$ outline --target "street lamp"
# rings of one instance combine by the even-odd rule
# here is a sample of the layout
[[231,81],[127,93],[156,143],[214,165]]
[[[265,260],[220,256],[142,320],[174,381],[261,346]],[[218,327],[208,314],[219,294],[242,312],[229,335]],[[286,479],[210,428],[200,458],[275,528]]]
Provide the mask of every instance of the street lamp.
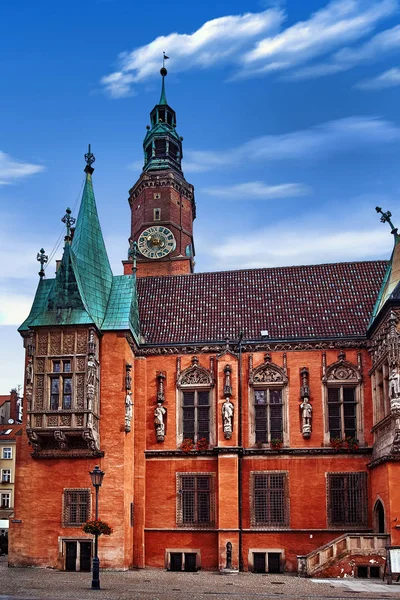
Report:
[[[93,561],[92,576],[92,589],[100,589],[100,567],[98,555],[98,531],[95,534],[95,544]],[[103,478],[105,473],[104,473],[97,464],[93,471],[89,472],[96,493],[95,500],[95,516],[96,522],[98,519],[98,498],[99,488],[101,487]]]

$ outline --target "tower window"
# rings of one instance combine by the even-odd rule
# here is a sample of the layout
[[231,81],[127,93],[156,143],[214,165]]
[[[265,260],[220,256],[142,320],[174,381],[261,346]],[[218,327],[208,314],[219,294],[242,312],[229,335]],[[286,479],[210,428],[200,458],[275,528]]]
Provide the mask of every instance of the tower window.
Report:
[[153,211],[153,218],[156,222],[157,221],[161,219],[161,209],[159,208],[155,208]]
[[155,192],[153,195],[153,199],[159,199],[161,198],[161,194],[159,192]]
[[169,153],[171,157],[175,160],[177,159],[178,153],[178,147],[174,144],[170,143],[169,148]]
[[165,120],[165,109],[160,109],[159,107],[158,112],[158,118],[159,122],[164,122]]
[[158,157],[165,157],[166,151],[166,140],[164,139],[157,139],[159,140],[155,140],[155,156]]
[[167,112],[167,122],[171,127],[172,125],[172,115],[168,110]]
[[153,145],[149,144],[146,149],[146,156],[148,160],[150,160],[152,156],[152,146]]

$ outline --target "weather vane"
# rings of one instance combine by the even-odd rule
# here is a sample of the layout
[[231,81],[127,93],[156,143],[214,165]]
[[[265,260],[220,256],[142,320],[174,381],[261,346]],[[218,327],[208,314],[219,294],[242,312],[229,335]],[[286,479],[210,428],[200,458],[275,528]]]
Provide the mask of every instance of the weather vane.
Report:
[[163,54],[163,69],[165,69],[165,60],[168,60],[169,58],[170,57],[166,55],[164,51]]
[[89,167],[95,162],[95,157],[91,151],[91,146],[89,143],[88,147],[88,151],[84,156],[86,162]]
[[376,212],[381,214],[382,215],[380,219],[382,223],[388,222],[392,230],[391,233],[395,235],[396,233],[397,235],[397,228],[395,228],[391,220],[392,214],[390,211],[383,212],[381,207],[376,206]]
[[38,274],[39,274],[40,278],[44,277],[45,273],[44,270],[44,266],[48,261],[48,255],[45,254],[45,249],[44,251],[43,247],[37,255],[37,261],[40,262],[41,268]]

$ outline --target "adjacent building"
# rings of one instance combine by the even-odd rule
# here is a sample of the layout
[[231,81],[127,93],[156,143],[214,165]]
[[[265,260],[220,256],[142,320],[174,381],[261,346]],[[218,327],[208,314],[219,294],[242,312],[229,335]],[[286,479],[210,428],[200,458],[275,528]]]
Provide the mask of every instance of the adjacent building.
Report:
[[152,567],[191,571],[197,568],[216,570],[295,571],[311,574],[342,564],[347,571],[359,565],[359,574],[378,575],[385,543],[400,544],[400,536],[396,525],[400,510],[399,474],[400,428],[399,322],[400,312],[400,239],[393,225],[394,251],[390,260],[203,273],[193,273],[195,250],[193,231],[196,208],[193,188],[182,172],[182,138],[177,134],[175,112],[167,102],[164,82],[167,70],[162,69],[162,94],[153,110],[144,143],[143,172],[128,194],[131,211],[130,246],[123,275],[112,274],[98,218],[92,182],[94,158],[90,150],[86,156],[86,180],[76,224],[68,210],[65,216],[66,232],[63,256],[54,279],[43,276],[47,257],[42,250],[40,280],[30,314],[20,328],[26,350],[25,410],[22,436],[18,438],[15,518],[11,529],[10,564],[84,570],[90,565],[93,537],[82,532],[82,524],[94,515],[94,493],[88,472],[99,464],[105,475],[100,494],[100,516],[114,528],[113,534],[100,540],[101,567],[120,569]]

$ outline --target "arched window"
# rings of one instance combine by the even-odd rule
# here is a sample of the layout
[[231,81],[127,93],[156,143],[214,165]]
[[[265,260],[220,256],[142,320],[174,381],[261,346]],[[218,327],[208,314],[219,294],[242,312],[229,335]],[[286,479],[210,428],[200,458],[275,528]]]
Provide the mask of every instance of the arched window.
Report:
[[180,412],[178,416],[178,421],[180,425],[178,433],[178,444],[184,439],[190,439],[196,444],[200,439],[204,439],[210,444],[212,440],[212,396],[213,378],[211,372],[199,365],[199,361],[197,357],[193,357],[191,366],[180,373],[178,377],[177,385],[179,393],[179,400],[178,404]]
[[251,406],[250,411],[252,415],[251,441],[256,444],[270,443],[276,440],[283,442],[285,441],[286,422],[286,388],[288,380],[284,370],[276,364],[272,363],[270,355],[266,354],[263,364],[250,371],[250,383],[252,390],[250,397]]
[[325,386],[326,410],[326,441],[328,444],[331,439],[335,438],[344,439],[349,437],[361,441],[362,431],[362,427],[361,386],[362,378],[359,366],[353,364],[347,361],[344,353],[340,353],[338,361],[328,366],[322,380]]

